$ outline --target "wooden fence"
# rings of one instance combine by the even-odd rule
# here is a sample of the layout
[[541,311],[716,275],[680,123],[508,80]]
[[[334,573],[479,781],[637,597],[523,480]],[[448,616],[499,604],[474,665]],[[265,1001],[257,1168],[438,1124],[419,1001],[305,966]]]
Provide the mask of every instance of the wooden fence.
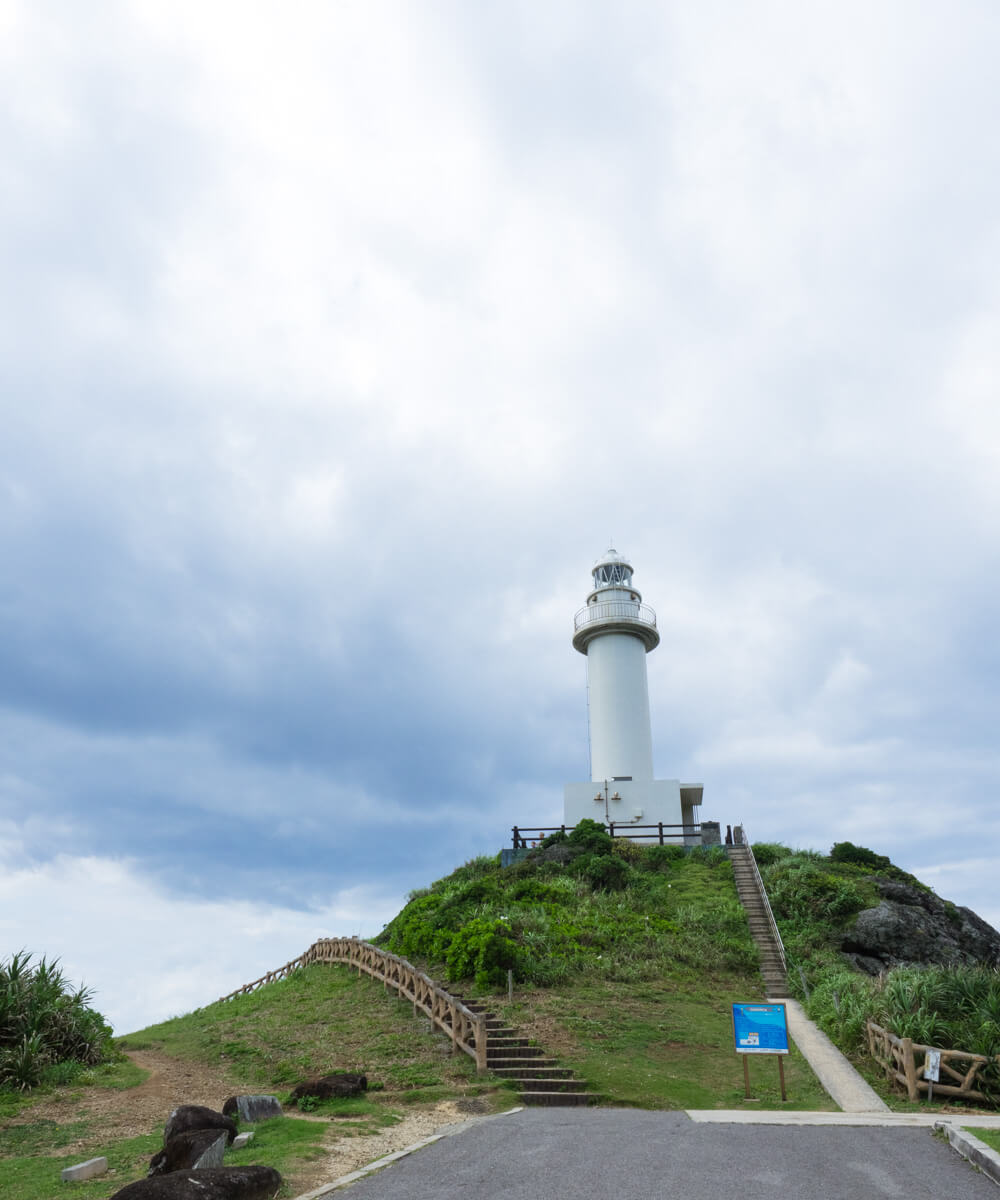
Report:
[[[990,1057],[959,1050],[932,1047],[913,1042],[910,1038],[899,1038],[870,1019],[867,1023],[869,1051],[878,1064],[885,1070],[887,1079],[896,1081],[905,1086],[909,1100],[916,1101],[933,1087],[933,1091],[949,1097],[989,1102],[990,1098],[975,1088],[978,1073],[985,1065],[994,1061]],[[940,1081],[932,1082],[924,1078],[929,1050],[940,1054]],[[995,1060],[1000,1062],[1000,1054]]]
[[406,960],[355,938],[329,938],[317,941],[298,958],[221,998],[226,1001],[291,975],[295,971],[316,962],[343,963],[382,982],[386,990],[393,988],[400,997],[412,1002],[414,1013],[420,1011],[452,1039],[453,1050],[463,1051],[475,1060],[478,1074],[487,1071],[487,1032],[485,1015],[473,1012]]

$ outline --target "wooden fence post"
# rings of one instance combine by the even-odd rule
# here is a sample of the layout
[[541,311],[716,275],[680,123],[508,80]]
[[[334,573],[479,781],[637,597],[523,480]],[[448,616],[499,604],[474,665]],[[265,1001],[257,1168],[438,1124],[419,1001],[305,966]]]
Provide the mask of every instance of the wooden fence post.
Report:
[[487,1038],[486,1019],[484,1014],[476,1014],[474,1018],[475,1022],[475,1036],[476,1066],[477,1074],[484,1074],[487,1070]]
[[903,1057],[903,1064],[909,1101],[917,1101],[919,1097],[919,1092],[917,1087],[915,1066],[913,1050],[913,1043],[911,1038],[902,1038],[901,1042]]

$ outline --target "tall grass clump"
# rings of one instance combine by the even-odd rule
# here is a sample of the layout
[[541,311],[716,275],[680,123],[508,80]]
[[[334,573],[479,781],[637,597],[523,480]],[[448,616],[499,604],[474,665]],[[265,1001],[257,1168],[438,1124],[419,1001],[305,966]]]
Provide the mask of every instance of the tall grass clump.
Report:
[[871,1019],[897,1036],[912,1039],[915,1044],[945,1049],[955,1049],[983,1055],[995,1060],[980,1073],[980,1086],[990,1095],[1000,1099],[1000,1069],[995,1059],[1000,1052],[1000,970],[984,966],[899,966],[874,979],[844,966],[823,972],[807,1003],[807,1012],[846,1051],[862,1054],[866,1051],[866,1022]]
[[72,989],[56,961],[49,962],[44,957],[32,963],[32,955],[22,950],[0,964],[0,1090],[26,1090],[46,1081],[65,1082],[72,1073],[72,1064],[83,1066],[95,1065],[114,1057],[111,1043],[112,1031],[101,1015],[89,1007],[92,994],[87,988]]

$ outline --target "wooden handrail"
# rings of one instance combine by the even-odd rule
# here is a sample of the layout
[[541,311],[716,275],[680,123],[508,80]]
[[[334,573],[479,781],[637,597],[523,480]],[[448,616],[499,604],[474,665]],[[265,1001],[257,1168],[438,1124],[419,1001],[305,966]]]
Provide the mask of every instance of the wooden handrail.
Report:
[[411,1001],[414,1012],[421,1011],[452,1040],[453,1049],[463,1051],[475,1060],[477,1073],[486,1072],[487,1050],[486,1016],[472,1011],[407,960],[356,938],[327,938],[318,940],[298,958],[221,998],[220,1002],[227,1001],[290,975],[295,971],[316,962],[344,963],[383,982],[385,988],[393,987],[399,996]]

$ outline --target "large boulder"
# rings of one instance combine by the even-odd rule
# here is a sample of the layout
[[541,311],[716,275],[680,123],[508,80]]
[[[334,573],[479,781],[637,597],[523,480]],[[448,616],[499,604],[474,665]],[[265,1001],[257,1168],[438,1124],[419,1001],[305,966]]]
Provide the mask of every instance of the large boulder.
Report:
[[229,1097],[223,1104],[222,1111],[225,1116],[237,1118],[242,1122],[253,1123],[282,1116],[282,1106],[275,1095],[240,1095]]
[[273,1200],[283,1180],[277,1171],[269,1167],[255,1165],[249,1166],[208,1168],[197,1170],[185,1170],[136,1181],[114,1193],[110,1200]]
[[842,951],[862,969],[873,975],[895,965],[912,964],[968,965],[980,963],[1000,967],[1000,934],[968,908],[958,907],[930,893],[895,880],[879,879],[877,883],[881,899],[878,905],[860,913],[842,941]]
[[318,1099],[343,1098],[356,1096],[367,1090],[367,1079],[365,1075],[347,1072],[334,1072],[299,1084],[291,1093],[288,1103],[293,1105],[303,1098],[310,1097]]
[[172,1137],[163,1148],[152,1157],[148,1172],[149,1176],[168,1173],[185,1169],[198,1169],[221,1166],[228,1137],[227,1129],[209,1129],[189,1130]]
[[166,1123],[164,1131],[164,1145],[179,1134],[194,1130],[220,1129],[227,1131],[227,1141],[231,1144],[238,1131],[235,1122],[229,1117],[205,1106],[195,1105],[182,1105],[172,1111]]

